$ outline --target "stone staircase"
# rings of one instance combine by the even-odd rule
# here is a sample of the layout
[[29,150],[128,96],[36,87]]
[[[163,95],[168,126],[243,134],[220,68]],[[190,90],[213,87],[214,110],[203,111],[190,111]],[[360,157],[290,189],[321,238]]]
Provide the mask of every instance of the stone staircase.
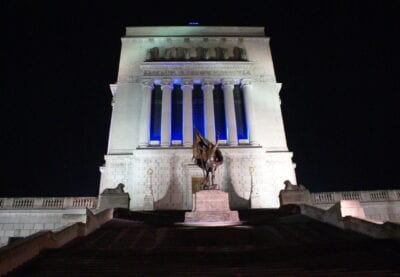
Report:
[[174,222],[183,221],[184,216],[183,212],[151,212],[143,213],[120,210],[115,212],[114,218],[86,237],[80,237],[61,248],[45,251],[26,264],[11,272],[9,276],[146,276],[150,275],[197,276],[262,276],[271,274],[284,276],[305,275],[328,275],[326,276],[371,274],[382,275],[397,275],[400,271],[400,258],[398,242],[393,240],[376,240],[357,233],[343,230],[290,211],[274,210],[247,210],[240,213],[241,220],[248,221],[247,225],[234,227],[198,228],[176,226]]

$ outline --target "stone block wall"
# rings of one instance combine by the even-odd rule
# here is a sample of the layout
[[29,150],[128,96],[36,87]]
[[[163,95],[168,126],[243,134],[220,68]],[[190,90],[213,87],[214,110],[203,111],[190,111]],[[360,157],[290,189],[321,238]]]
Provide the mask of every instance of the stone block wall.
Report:
[[19,210],[0,210],[0,247],[6,245],[11,237],[25,237],[44,230],[50,230],[54,231],[77,222],[86,222],[86,209],[50,209],[48,210],[23,209]]
[[[191,161],[192,149],[185,148],[165,149],[157,149],[142,149],[133,151],[132,155],[106,155],[106,165],[102,168],[102,175],[100,187],[100,193],[107,188],[112,188],[122,182],[125,186],[125,191],[129,193],[131,199],[130,204],[130,210],[162,210],[167,209],[188,210],[192,209],[192,177],[203,177],[202,170]],[[222,147],[221,150],[224,157],[224,164],[217,169],[215,182],[220,185],[220,189],[229,193],[231,207],[235,209],[242,208],[268,208],[279,207],[279,192],[284,186],[283,181],[288,180],[294,183],[296,182],[293,165],[291,160],[292,152],[266,152],[265,149],[254,147],[238,148]]]

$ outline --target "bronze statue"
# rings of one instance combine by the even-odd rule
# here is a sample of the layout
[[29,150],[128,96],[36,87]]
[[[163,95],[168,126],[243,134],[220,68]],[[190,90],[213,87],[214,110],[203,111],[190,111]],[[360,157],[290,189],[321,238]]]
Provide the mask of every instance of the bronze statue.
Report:
[[[214,189],[218,189],[218,185],[214,184],[215,174],[217,167],[223,163],[223,157],[221,152],[218,148],[218,142],[214,144],[208,140],[202,137],[198,130],[195,130],[195,137],[193,147],[193,158],[198,166],[203,170],[204,179],[203,182],[203,190]],[[211,174],[211,181],[210,178],[210,172]]]

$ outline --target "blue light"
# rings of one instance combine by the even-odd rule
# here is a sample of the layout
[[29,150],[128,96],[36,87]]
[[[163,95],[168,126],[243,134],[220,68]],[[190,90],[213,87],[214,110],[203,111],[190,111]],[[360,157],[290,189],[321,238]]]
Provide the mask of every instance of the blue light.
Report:
[[203,137],[205,132],[204,123],[204,104],[203,93],[202,89],[201,84],[194,84],[192,94],[192,113],[193,127],[198,130]]
[[160,85],[155,85],[153,91],[152,89],[151,110],[150,132],[150,140],[153,141],[159,141],[161,138],[161,122],[162,100],[162,91]]
[[171,140],[174,141],[182,140],[183,117],[182,116],[182,96],[183,98],[182,93],[181,86],[179,83],[175,83],[180,80],[174,80],[174,82],[171,99],[172,100],[171,111]]
[[188,25],[195,26],[195,25],[199,25],[199,23],[197,22],[189,22]]

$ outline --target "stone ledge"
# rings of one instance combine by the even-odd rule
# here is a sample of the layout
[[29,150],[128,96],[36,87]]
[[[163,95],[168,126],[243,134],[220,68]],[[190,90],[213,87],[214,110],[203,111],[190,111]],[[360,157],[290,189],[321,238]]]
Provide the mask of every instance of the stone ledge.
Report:
[[163,27],[155,26],[147,26],[143,27],[126,27],[126,37],[184,37],[207,36],[219,36],[223,37],[228,36],[251,37],[265,37],[264,31],[264,27],[223,26],[161,26]]
[[229,200],[228,193],[217,190],[203,190],[193,194],[193,212],[213,212],[230,211],[229,204]]
[[185,215],[185,223],[202,222],[238,222],[239,220],[239,216],[237,211],[198,211],[196,212],[186,212]]

